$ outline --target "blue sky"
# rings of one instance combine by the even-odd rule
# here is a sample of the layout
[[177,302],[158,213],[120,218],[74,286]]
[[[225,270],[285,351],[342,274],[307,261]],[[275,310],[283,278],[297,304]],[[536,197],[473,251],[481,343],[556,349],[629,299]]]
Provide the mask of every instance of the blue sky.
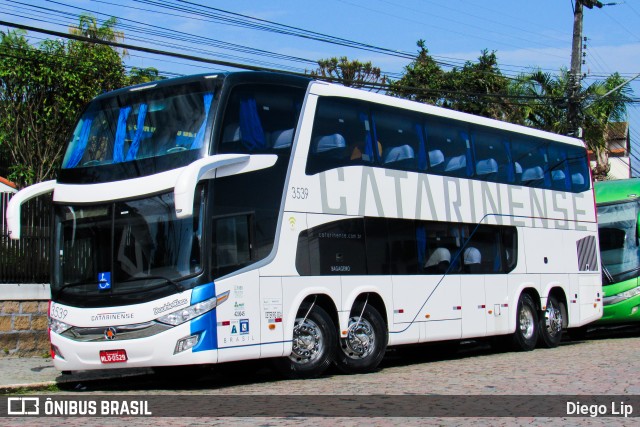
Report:
[[[83,10],[91,11],[99,18],[114,16],[120,19],[127,43],[235,62],[264,64],[273,68],[287,68],[299,71],[313,68],[312,61],[333,56],[345,56],[374,64],[395,77],[411,61],[403,56],[369,51],[235,25],[208,17],[214,10],[193,6],[198,4],[404,53],[417,53],[416,40],[424,39],[431,54],[439,60],[455,65],[476,59],[483,49],[495,50],[504,73],[511,76],[536,68],[555,73],[562,67],[569,67],[573,21],[572,0],[375,0],[325,0],[321,2],[297,0],[262,1],[254,0],[219,1],[191,0],[187,2],[154,0],[0,0],[0,19],[65,32]],[[629,79],[640,72],[640,0],[623,0],[619,4],[591,10],[585,8],[584,34],[588,39],[583,73],[587,73],[584,85],[617,71]],[[225,68],[131,51],[126,63],[131,66],[153,66],[166,73],[188,74],[221,70]],[[298,58],[293,62],[280,57],[272,58],[212,47],[212,39]],[[640,158],[640,103],[629,108],[632,144],[636,154]],[[149,31],[160,31],[159,27],[182,32],[181,36],[192,35],[204,45],[153,35]],[[640,78],[630,84],[634,91],[634,97],[640,99]],[[166,7],[199,9],[199,13],[191,13]]]

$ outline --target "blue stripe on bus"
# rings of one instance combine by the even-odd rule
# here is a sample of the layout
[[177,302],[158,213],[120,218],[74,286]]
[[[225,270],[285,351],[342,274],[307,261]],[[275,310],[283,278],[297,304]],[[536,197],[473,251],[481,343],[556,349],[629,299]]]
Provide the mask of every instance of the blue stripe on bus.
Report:
[[[214,309],[191,321],[190,328],[191,335],[200,334],[200,339],[197,345],[192,348],[192,352],[197,352],[217,349],[218,345],[217,340],[217,310]],[[205,285],[199,286],[193,289],[191,299],[192,305],[215,297],[215,284],[211,283]]]

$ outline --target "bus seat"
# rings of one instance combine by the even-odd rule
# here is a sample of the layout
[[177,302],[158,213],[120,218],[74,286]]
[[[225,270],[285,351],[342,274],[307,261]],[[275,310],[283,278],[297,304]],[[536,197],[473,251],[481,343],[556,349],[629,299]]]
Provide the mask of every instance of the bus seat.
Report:
[[440,247],[435,249],[426,262],[424,266],[427,273],[445,273],[449,267],[451,259],[451,255],[449,249],[442,247]]
[[442,151],[440,150],[432,150],[428,152],[429,156],[429,163],[430,167],[435,167],[444,163],[444,155]]
[[338,151],[342,152],[346,146],[346,142],[344,138],[341,134],[335,133],[336,134],[326,135],[318,138],[314,141],[313,150],[314,154],[333,153]]
[[583,174],[581,173],[575,173],[571,175],[572,184],[578,186],[583,186],[585,183],[585,179]]
[[551,172],[552,188],[558,190],[565,191],[567,190],[566,177],[566,176],[563,170],[553,170]]
[[292,145],[293,137],[293,128],[283,130],[275,131],[271,134],[272,148],[276,150],[290,147]]
[[481,259],[482,259],[480,251],[474,247],[467,247],[464,252],[463,257],[463,268],[465,272],[472,273],[479,273],[481,270]]
[[487,175],[499,172],[498,171],[498,164],[496,160],[492,158],[483,160],[476,162],[476,175]]
[[222,139],[222,143],[239,142],[242,136],[239,124],[235,123],[231,123],[226,126],[224,130]]
[[385,164],[394,163],[410,160],[411,161],[415,159],[415,154],[413,148],[407,144],[389,149],[385,156],[384,161]]
[[516,174],[522,174],[523,170],[521,165],[517,162],[515,162],[514,165],[514,169]]
[[466,155],[462,155],[450,158],[446,163],[444,170],[448,172],[453,171],[457,171],[461,169],[466,168]]
[[534,166],[523,170],[521,178],[522,182],[527,182],[531,181],[544,179],[544,173],[542,167],[538,166]]

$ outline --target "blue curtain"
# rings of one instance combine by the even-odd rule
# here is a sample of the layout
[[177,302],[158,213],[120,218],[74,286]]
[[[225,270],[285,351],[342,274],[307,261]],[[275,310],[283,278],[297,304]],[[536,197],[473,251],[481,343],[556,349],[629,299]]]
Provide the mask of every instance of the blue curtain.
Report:
[[[360,113],[359,116],[360,121],[365,125],[365,129],[366,133],[365,142],[364,152],[363,154],[368,157],[367,161],[372,162],[374,161],[373,152],[372,141],[371,130],[368,119],[368,115],[364,113]],[[364,161],[364,155],[363,159]]]
[[126,132],[126,124],[128,116],[132,109],[131,105],[120,109],[119,114],[116,133],[115,137],[113,159],[113,163],[118,163],[124,161],[124,143]]
[[146,115],[148,108],[147,104],[140,104],[138,113],[137,122],[137,127],[133,139],[126,156],[125,160],[130,161],[135,159],[139,148],[141,139],[144,129],[144,123]]
[[92,123],[96,115],[85,115],[82,120],[82,125],[78,137],[78,141],[74,147],[73,151],[64,168],[73,168],[77,166],[81,160],[84,154],[87,145]]
[[256,102],[254,98],[243,98],[240,103],[240,115],[239,122],[243,145],[250,151],[257,149],[266,149],[266,142],[259,115],[258,114]]
[[381,158],[381,146],[378,140],[377,135],[375,121],[375,115],[372,113],[371,115],[372,123],[371,127],[373,136],[373,139],[371,144],[371,148],[373,152],[373,156],[372,160],[374,160],[380,164],[382,163]]
[[507,172],[507,183],[511,183],[515,182],[515,166],[511,151],[511,146],[510,142],[506,140],[502,142],[508,159]]
[[190,149],[198,149],[202,147],[204,142],[204,136],[212,103],[214,95],[213,93],[204,93],[204,102],[205,116],[201,125],[195,137]]
[[[415,129],[419,139],[418,156],[418,168],[421,172],[427,169],[427,153],[425,144],[425,140],[423,132],[423,128],[420,124],[416,124]],[[424,130],[425,134],[427,132],[425,126]]]
[[473,147],[473,142],[470,135],[466,132],[460,132],[460,136],[462,137],[465,142],[466,147],[465,151],[466,161],[466,175],[469,177],[473,175],[474,171],[474,156],[472,151]]

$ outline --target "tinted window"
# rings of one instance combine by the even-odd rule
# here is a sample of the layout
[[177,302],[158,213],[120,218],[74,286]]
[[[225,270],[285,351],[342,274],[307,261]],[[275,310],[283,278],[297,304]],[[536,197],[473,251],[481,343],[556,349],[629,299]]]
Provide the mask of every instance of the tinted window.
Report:
[[[426,168],[426,158],[424,152],[424,140],[420,117],[401,110],[385,109],[375,109],[372,113],[373,128],[375,135],[374,139],[378,141],[381,154],[381,163],[385,168],[409,170],[419,170],[419,164],[422,171]],[[419,156],[424,160],[419,162]]]
[[301,233],[300,239],[308,248],[308,252],[299,253],[296,265],[302,275],[341,275],[366,274],[364,224],[363,219],[357,219],[338,221],[312,228]]
[[295,127],[301,107],[304,95],[304,90],[280,86],[258,85],[241,85],[234,88],[231,93],[225,110],[218,149],[218,153],[289,153],[292,145]]
[[355,165],[365,165],[465,178],[565,191],[580,192],[587,190],[591,184],[585,149],[503,130],[473,124],[355,100],[340,98],[320,97],[316,111],[306,172],[312,174],[334,168]]
[[342,166],[357,165],[373,165],[376,157],[380,155],[381,150],[373,151],[373,136],[367,107],[364,103],[335,98],[320,98],[318,105],[311,140],[311,144],[307,166],[307,173],[312,174],[322,171]]
[[481,225],[379,218],[367,218],[363,221],[359,218],[330,223],[304,231],[299,236],[296,266],[300,275],[355,274],[383,274],[404,275],[427,274],[441,275],[446,274],[497,274],[512,271],[517,262],[517,232],[514,226]]

